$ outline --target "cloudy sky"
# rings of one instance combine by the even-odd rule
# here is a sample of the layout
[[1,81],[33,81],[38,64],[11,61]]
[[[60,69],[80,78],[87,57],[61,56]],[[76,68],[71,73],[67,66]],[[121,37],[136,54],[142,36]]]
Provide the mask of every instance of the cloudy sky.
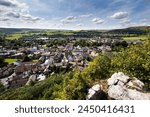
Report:
[[26,28],[34,28],[57,29],[106,29],[123,28],[131,26],[148,25],[150,25],[150,0],[0,0],[0,27]]

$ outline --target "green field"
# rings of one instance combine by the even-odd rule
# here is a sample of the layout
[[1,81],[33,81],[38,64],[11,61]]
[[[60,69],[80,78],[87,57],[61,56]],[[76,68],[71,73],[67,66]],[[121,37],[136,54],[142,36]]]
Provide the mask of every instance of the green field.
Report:
[[67,32],[63,31],[47,31],[43,32],[35,32],[37,33],[33,32],[23,33],[18,33],[8,34],[6,37],[7,40],[13,40],[18,39],[24,37],[33,37],[31,36],[41,34],[54,35],[60,35],[58,34],[63,35],[67,35],[65,36],[70,35],[74,34],[72,33],[74,32],[65,31]]
[[33,59],[35,60],[32,60],[32,62],[36,63],[40,60],[37,59]]
[[6,57],[5,62],[8,62],[6,63],[10,64],[17,61],[17,59],[7,58]]
[[24,33],[12,33],[14,34],[10,34],[6,36],[6,39],[11,40],[13,40],[21,38],[25,36],[32,36],[33,34],[28,33],[30,34]]
[[147,40],[147,36],[143,35],[145,36],[141,36],[131,37],[123,37],[123,39],[127,41],[132,40],[143,40],[141,41]]

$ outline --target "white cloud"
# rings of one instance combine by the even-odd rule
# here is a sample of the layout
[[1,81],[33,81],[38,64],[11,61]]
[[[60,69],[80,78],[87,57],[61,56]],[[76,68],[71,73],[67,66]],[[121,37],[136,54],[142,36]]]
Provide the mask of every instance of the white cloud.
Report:
[[18,10],[21,12],[28,12],[28,7],[25,3],[19,2],[16,0],[0,0],[0,6],[4,8],[6,9],[4,10],[8,9],[11,10],[9,9],[15,10],[13,9]]
[[30,16],[32,15],[29,14],[25,14],[27,15],[23,15],[21,16],[23,20],[27,21],[31,22],[29,21],[33,22],[38,21],[43,19],[39,17]]
[[150,22],[150,20],[146,19],[148,18],[144,18],[140,20],[140,22],[145,23]]
[[83,14],[85,15],[81,15],[78,17],[83,18],[88,18],[92,16],[94,14]]
[[128,19],[124,19],[119,23],[126,24],[130,24],[130,20]]
[[0,13],[4,13],[6,11],[0,8]]
[[18,7],[19,3],[15,0],[0,0],[0,4],[1,6],[10,7]]
[[7,12],[5,15],[12,18],[20,18],[20,14],[16,12]]
[[147,26],[147,24],[138,22],[133,22],[129,24],[128,27],[132,27],[139,26]]
[[0,21],[9,21],[11,19],[5,18],[0,18]]
[[32,23],[37,21],[42,20],[42,18],[34,16],[32,16],[29,12],[29,8],[27,4],[26,3],[20,2],[17,0],[0,0],[0,11],[1,15],[0,13],[1,21],[2,21],[6,23],[8,22],[5,22],[11,20],[11,24],[15,24],[14,25],[20,22],[24,23],[28,22],[32,22]]
[[116,12],[118,13],[114,13],[111,17],[111,18],[118,19],[122,19],[127,17],[128,15],[128,13],[126,12]]
[[91,20],[96,24],[101,24],[105,21],[104,20],[99,18],[95,18]]
[[52,26],[59,28],[61,28],[65,26],[65,24],[61,23],[57,23],[59,24],[55,24]]
[[76,25],[78,26],[82,26],[84,25],[80,23],[78,24]]
[[73,16],[69,16],[65,19],[67,20],[71,20],[69,21],[74,20],[77,18]]
[[128,27],[132,24],[130,20],[128,19],[122,19],[119,23],[122,25],[120,26],[127,27]]
[[66,18],[61,20],[61,22],[65,23],[65,24],[74,22],[74,20],[75,22],[77,18],[74,16],[70,16],[66,17]]

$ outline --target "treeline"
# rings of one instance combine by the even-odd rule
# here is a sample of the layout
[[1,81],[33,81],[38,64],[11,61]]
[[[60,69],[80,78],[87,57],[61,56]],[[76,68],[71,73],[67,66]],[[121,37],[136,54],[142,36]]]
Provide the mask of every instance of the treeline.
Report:
[[132,77],[132,76],[137,78],[144,82],[146,84],[147,88],[150,88],[150,41],[147,41],[140,45],[132,45],[128,48],[126,49],[122,49],[119,53],[111,55],[111,56],[106,53],[101,54],[94,59],[94,60],[90,62],[88,67],[83,70],[82,72],[78,70],[75,70],[71,72],[63,74],[58,74],[51,76],[44,81],[36,83],[31,83],[30,86],[26,86],[16,89],[11,89],[5,90],[1,85],[0,88],[0,99],[53,99],[67,99],[71,100],[73,99],[77,100],[81,99],[86,99],[86,96],[88,88],[92,86],[95,82],[99,82],[100,80],[107,79],[115,72],[123,72],[128,75]]

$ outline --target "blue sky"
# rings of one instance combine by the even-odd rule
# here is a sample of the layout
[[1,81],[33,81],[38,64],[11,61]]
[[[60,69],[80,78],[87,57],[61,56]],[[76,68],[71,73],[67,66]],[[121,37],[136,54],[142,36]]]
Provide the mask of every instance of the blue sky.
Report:
[[145,26],[150,25],[150,0],[0,0],[0,26],[2,27],[6,27],[29,28],[37,28],[60,29],[72,29],[76,30],[81,29],[107,29],[124,28],[132,26],[147,25]]

